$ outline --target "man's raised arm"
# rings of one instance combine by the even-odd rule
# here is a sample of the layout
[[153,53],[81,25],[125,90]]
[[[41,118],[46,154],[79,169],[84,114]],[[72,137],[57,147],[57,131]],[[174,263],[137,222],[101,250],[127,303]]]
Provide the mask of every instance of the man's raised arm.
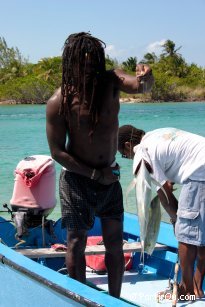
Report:
[[114,70],[118,80],[118,84],[120,91],[122,91],[131,94],[143,93],[150,92],[153,86],[154,82],[154,78],[152,72],[152,70],[149,65],[143,64],[138,64],[136,67],[136,76],[131,76],[133,75],[128,74],[122,70],[118,69]]

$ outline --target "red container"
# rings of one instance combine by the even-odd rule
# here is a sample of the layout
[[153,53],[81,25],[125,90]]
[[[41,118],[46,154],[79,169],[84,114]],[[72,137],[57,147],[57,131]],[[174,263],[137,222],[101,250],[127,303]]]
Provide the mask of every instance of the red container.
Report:
[[[91,268],[98,273],[106,272],[105,259],[105,255],[88,255],[90,256],[86,256],[86,265]],[[98,243],[102,242],[102,236],[92,236],[87,238],[87,246],[90,246],[100,244]],[[132,266],[132,253],[124,253],[125,263],[125,270],[130,270]]]

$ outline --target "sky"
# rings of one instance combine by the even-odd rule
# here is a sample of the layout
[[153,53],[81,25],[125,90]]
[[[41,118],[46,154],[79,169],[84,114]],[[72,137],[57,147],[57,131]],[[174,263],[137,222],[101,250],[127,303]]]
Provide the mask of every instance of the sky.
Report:
[[139,62],[147,52],[155,52],[158,56],[163,50],[162,45],[167,39],[171,40],[176,44],[176,48],[181,47],[179,51],[188,64],[194,63],[201,67],[205,68],[205,0],[101,0],[0,0],[0,37],[5,39],[8,47],[17,47],[23,56],[28,59],[30,63],[37,63],[40,59],[50,57],[61,55],[64,42],[70,34],[80,32],[89,32],[106,43],[106,54],[120,62],[125,61],[130,57],[136,57]]

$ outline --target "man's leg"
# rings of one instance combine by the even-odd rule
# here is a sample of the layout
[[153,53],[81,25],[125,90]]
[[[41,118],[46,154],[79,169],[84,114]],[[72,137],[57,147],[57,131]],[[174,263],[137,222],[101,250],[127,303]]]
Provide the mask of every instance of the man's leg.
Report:
[[123,275],[124,271],[124,265],[123,242],[123,222],[119,219],[101,219],[102,227],[103,239],[106,250],[105,257],[105,262],[108,274],[108,280],[109,294],[115,297],[120,297],[121,288]]
[[67,240],[68,244],[66,245],[68,246],[66,258],[66,264],[68,271],[70,277],[79,281],[83,283],[86,283],[86,269],[85,254],[84,254],[86,246],[87,238],[87,232],[83,230],[79,231],[68,231]]
[[196,246],[180,242],[179,243],[179,255],[180,263],[182,274],[182,279],[180,285],[180,291],[179,296],[180,294],[185,295],[193,295],[194,293],[193,281],[194,267],[197,252],[197,248]]
[[204,292],[202,289],[203,282],[205,274],[205,247],[197,247],[197,264],[194,277],[194,291],[196,295],[196,296],[201,298],[204,297]]

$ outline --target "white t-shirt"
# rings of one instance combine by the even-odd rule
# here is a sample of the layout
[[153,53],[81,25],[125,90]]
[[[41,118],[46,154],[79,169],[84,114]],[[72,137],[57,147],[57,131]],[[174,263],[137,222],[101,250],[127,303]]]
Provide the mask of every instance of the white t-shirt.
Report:
[[189,179],[201,181],[205,181],[205,138],[201,136],[188,132],[174,128],[160,128],[146,133],[139,145],[135,146],[134,151],[136,155],[141,152],[140,147],[141,145],[147,152],[151,162],[153,170],[153,177],[162,185],[168,180],[180,184],[189,178]]

